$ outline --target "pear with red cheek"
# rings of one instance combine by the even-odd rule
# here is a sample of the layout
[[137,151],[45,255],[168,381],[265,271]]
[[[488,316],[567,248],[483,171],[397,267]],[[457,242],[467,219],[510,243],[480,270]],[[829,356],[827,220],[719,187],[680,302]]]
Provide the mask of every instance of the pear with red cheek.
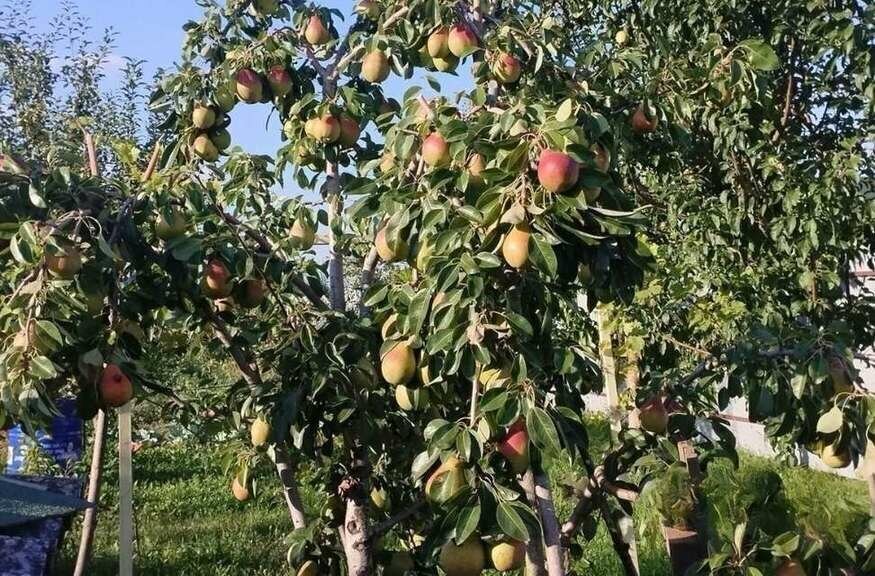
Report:
[[201,284],[201,288],[204,295],[209,298],[216,300],[228,297],[232,289],[231,276],[230,272],[226,266],[221,260],[214,258],[208,262],[205,268]]
[[633,132],[640,135],[641,134],[650,133],[655,131],[658,124],[658,120],[655,116],[651,118],[645,110],[644,106],[640,105],[636,110],[631,119],[631,125]]
[[104,369],[100,378],[99,387],[100,396],[106,406],[116,408],[121,407],[129,402],[133,397],[133,387],[131,381],[122,371],[119,366],[112,364],[108,364]]
[[384,81],[388,78],[390,71],[389,61],[386,53],[380,50],[373,50],[366,55],[362,61],[361,76],[370,83],[380,83]]
[[435,168],[444,167],[450,163],[450,154],[449,145],[440,133],[433,132],[424,140],[421,151],[423,160],[426,165]]
[[239,99],[244,102],[252,104],[262,101],[264,87],[261,77],[251,69],[245,68],[238,71],[235,78],[236,82],[236,92]]
[[538,177],[540,184],[550,193],[562,193],[574,187],[578,183],[580,166],[573,158],[567,154],[554,150],[546,149],[541,152],[538,163]]
[[277,65],[270,68],[267,75],[267,80],[272,92],[274,96],[281,98],[290,93],[293,87],[293,82],[290,74],[286,68],[280,65]]
[[358,122],[348,114],[342,113],[339,118],[340,132],[339,143],[344,147],[350,148],[354,146],[360,138],[361,128]]
[[435,58],[446,58],[450,53],[448,45],[448,30],[444,27],[442,27],[431,33],[427,41],[426,48],[430,57]]
[[447,45],[450,53],[457,57],[461,58],[468,55],[479,47],[479,42],[477,37],[471,28],[464,24],[457,24],[450,29],[447,40]]
[[529,468],[529,438],[524,420],[519,420],[509,428],[507,433],[503,439],[498,443],[498,449],[508,460],[514,473],[518,474],[522,474]]
[[496,60],[493,66],[493,73],[496,79],[501,83],[506,85],[516,83],[520,78],[522,71],[522,67],[520,62],[514,55],[507,53],[501,53]]
[[307,42],[314,46],[319,46],[328,43],[331,39],[331,34],[323,22],[320,16],[314,14],[309,19],[305,29],[304,35]]

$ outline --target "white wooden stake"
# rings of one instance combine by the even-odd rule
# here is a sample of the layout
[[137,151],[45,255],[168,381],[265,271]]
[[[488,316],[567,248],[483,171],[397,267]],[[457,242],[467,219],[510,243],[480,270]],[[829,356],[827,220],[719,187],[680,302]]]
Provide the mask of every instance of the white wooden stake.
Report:
[[133,576],[133,489],[132,466],[132,414],[134,401],[131,401],[118,409],[119,433],[119,576]]

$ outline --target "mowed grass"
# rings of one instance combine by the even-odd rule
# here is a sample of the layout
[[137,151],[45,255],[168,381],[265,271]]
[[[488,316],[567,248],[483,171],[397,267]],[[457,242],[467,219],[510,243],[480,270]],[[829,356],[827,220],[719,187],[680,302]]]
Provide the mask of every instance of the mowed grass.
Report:
[[[286,546],[282,543],[291,526],[277,483],[266,469],[258,479],[258,497],[244,504],[233,500],[218,461],[216,447],[180,443],[146,448],[134,455],[137,539],[136,573],[143,575],[267,575],[292,574],[285,562]],[[744,455],[739,470],[724,462],[711,467],[705,489],[711,506],[720,506],[729,490],[737,491],[744,479],[758,472],[775,471],[782,477],[789,506],[803,525],[810,523],[849,534],[863,524],[869,511],[865,484],[801,468],[789,468],[766,459]],[[92,567],[87,573],[99,576],[117,574],[116,474],[109,470],[103,496]],[[639,556],[644,576],[662,576],[670,573],[665,548],[653,510],[643,502],[636,507],[636,524],[639,528]],[[575,562],[575,573],[596,576],[613,576],[623,574],[603,525],[592,542],[583,542],[583,556]],[[551,469],[560,519],[566,517],[573,504],[558,487],[563,483],[574,483],[580,476],[568,466],[555,466]],[[78,529],[74,527],[63,549],[58,574],[70,574],[78,542]],[[605,447],[608,433],[603,423],[594,421],[591,427],[593,450],[598,451]],[[305,505],[311,510],[319,510],[318,496],[304,490]]]

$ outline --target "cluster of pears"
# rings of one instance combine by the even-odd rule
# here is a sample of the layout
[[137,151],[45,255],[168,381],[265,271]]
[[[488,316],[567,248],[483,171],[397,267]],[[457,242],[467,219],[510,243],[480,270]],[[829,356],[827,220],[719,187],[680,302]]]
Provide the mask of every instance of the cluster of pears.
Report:
[[451,540],[441,548],[439,556],[439,565],[448,576],[478,576],[489,567],[501,572],[507,572],[522,569],[525,565],[526,550],[524,542],[508,538],[501,538],[497,540],[488,542],[481,540],[477,535],[473,535],[465,541],[459,544]]
[[246,278],[236,282],[224,261],[217,257],[213,257],[205,265],[200,285],[202,294],[211,300],[215,300],[220,311],[228,311],[236,304],[244,308],[251,309],[260,306],[267,296],[267,287],[264,278]]
[[226,150],[231,144],[230,133],[226,130],[227,118],[224,113],[216,107],[205,105],[201,103],[194,103],[191,114],[191,123],[195,130],[191,144],[192,151],[202,159],[208,162],[215,162],[218,158],[220,153]]
[[[419,355],[419,359],[410,344],[405,340],[397,340],[381,357],[380,372],[384,380],[389,384],[395,387],[395,398],[398,405],[402,410],[409,411],[423,407],[428,403],[429,395],[427,387],[431,379],[429,371],[429,360],[427,355],[423,350]],[[397,315],[393,314],[382,325],[382,335],[384,340],[389,340],[396,332]],[[419,378],[418,386],[410,386],[415,375]]]
[[355,146],[359,139],[361,132],[361,126],[358,120],[345,112],[341,112],[335,115],[330,112],[326,112],[312,116],[306,121],[304,127],[305,134],[310,138],[321,144],[338,144],[345,148],[351,148]]
[[458,23],[450,27],[441,26],[432,31],[420,51],[420,57],[424,65],[441,72],[451,72],[455,70],[460,60],[479,48],[479,40],[475,32],[466,23]]

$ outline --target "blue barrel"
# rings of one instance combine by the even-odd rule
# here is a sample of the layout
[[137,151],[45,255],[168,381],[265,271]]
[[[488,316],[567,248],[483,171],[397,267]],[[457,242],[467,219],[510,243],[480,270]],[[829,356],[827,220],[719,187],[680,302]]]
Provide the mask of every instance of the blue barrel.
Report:
[[[64,398],[57,401],[56,405],[60,415],[54,417],[47,432],[42,430],[37,431],[35,440],[44,454],[48,455],[65,471],[81,458],[83,451],[83,421],[77,414],[76,403],[74,399]],[[8,444],[8,455],[6,469],[7,474],[20,474],[24,471],[28,449],[33,446],[34,438],[29,437],[19,425],[8,430],[7,438]]]

